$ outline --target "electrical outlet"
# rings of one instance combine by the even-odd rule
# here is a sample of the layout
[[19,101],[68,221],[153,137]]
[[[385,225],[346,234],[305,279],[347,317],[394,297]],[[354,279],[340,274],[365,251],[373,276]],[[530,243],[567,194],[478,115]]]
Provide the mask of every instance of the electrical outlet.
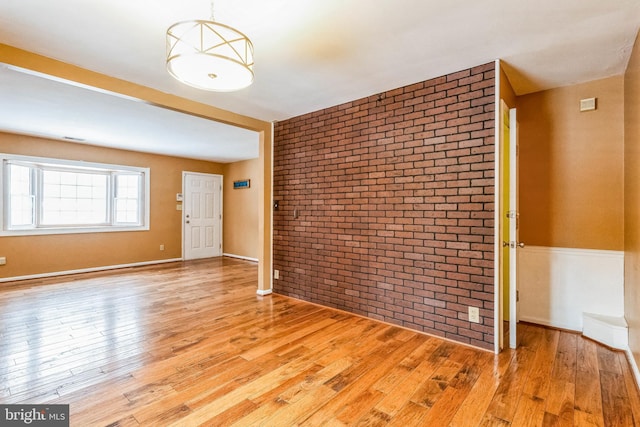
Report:
[[273,275],[274,279],[278,280],[279,278],[279,270],[274,270],[274,274]]
[[164,251],[165,249],[165,248],[164,244],[161,244],[159,249],[161,250],[159,251]]
[[6,265],[6,257],[0,257],[0,265]]
[[470,307],[472,306],[468,307],[468,313],[469,321],[475,323],[479,323],[480,319],[479,318],[479,308],[477,307]]

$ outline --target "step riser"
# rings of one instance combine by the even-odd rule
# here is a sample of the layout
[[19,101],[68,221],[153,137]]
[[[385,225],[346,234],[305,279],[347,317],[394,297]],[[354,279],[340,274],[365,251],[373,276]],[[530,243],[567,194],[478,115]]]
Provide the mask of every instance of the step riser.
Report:
[[587,337],[610,347],[623,350],[628,349],[628,330],[625,322],[623,318],[602,318],[605,316],[599,316],[597,318],[585,313],[583,316],[583,336]]

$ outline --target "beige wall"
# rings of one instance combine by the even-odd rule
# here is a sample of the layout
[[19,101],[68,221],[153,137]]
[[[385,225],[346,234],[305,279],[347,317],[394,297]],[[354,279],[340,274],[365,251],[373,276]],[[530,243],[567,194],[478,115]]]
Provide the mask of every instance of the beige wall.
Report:
[[624,100],[625,166],[625,299],[625,316],[629,326],[629,345],[637,364],[640,365],[640,36],[636,41],[624,80]]
[[504,64],[502,61],[500,64],[500,88],[499,86],[500,94],[500,99],[503,99],[510,109],[516,107],[516,96],[512,86],[509,79],[506,74],[504,68]]
[[[258,238],[259,190],[262,180],[260,174],[260,159],[253,159],[224,165],[224,241],[223,245],[225,254],[235,255],[254,259],[258,259]],[[250,187],[246,189],[233,189],[233,181],[250,179]]]
[[[613,250],[623,249],[623,103],[623,77],[619,76],[591,82],[554,89],[523,96],[517,98],[520,150],[520,239],[528,245]],[[579,99],[597,97],[597,111],[579,112]]]
[[[7,264],[0,267],[0,278],[12,277],[157,260],[178,258],[182,257],[181,212],[176,210],[175,194],[182,192],[182,170],[208,173],[223,174],[223,165],[208,162],[118,150],[4,133],[0,133],[0,153],[29,155],[150,168],[150,231],[91,233],[33,236],[0,237],[0,256],[7,256]],[[165,251],[160,251],[160,244],[165,245]]]

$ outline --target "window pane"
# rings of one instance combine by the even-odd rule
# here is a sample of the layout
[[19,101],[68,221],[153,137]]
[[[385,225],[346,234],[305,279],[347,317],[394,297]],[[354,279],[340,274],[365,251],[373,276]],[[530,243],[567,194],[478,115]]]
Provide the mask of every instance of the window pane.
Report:
[[30,167],[11,164],[8,165],[9,171],[9,180],[10,184],[9,189],[9,227],[22,227],[34,224],[34,209],[33,198],[31,192],[32,187],[31,176],[32,176]]
[[115,223],[140,223],[140,213],[139,204],[141,177],[141,174],[118,174],[116,177],[116,191],[115,214]]
[[103,224],[107,222],[107,189],[108,175],[91,173],[42,170],[43,179],[42,210],[42,225],[48,226],[53,225],[82,225]]
[[43,191],[51,196],[56,197],[60,197],[60,194],[61,190],[60,185],[45,184],[43,190]]
[[31,191],[31,170],[29,167],[11,164],[9,165],[10,177],[10,190],[11,194],[19,195],[30,195]]
[[[59,174],[60,180],[59,182],[64,185],[72,185],[72,186],[77,184],[77,180],[76,173],[68,172],[60,172]],[[50,171],[47,171],[47,173],[51,173],[53,175],[57,177],[58,173]]]
[[77,184],[80,186],[87,186],[91,187],[92,185],[93,174],[76,174]]
[[33,224],[33,199],[28,196],[13,196],[12,194],[10,202],[11,206],[10,213],[10,226],[14,227],[17,226],[27,226]]
[[93,192],[93,188],[89,186],[80,186],[78,187],[77,188],[77,197],[80,199],[90,199],[92,196]]
[[[58,187],[60,191],[60,197],[64,199],[75,199],[77,195],[77,190],[75,185],[58,185]],[[48,195],[48,197],[53,197],[50,195]]]

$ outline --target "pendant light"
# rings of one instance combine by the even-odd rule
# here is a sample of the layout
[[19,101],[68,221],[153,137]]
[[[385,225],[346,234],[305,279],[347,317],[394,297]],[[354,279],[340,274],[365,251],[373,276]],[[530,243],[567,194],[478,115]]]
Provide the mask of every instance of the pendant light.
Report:
[[168,72],[179,81],[196,88],[205,90],[225,92],[238,90],[249,86],[254,81],[253,62],[253,45],[247,36],[234,28],[214,21],[213,2],[211,2],[211,20],[194,20],[178,22],[169,27],[166,34],[167,48],[167,56],[166,63]]

